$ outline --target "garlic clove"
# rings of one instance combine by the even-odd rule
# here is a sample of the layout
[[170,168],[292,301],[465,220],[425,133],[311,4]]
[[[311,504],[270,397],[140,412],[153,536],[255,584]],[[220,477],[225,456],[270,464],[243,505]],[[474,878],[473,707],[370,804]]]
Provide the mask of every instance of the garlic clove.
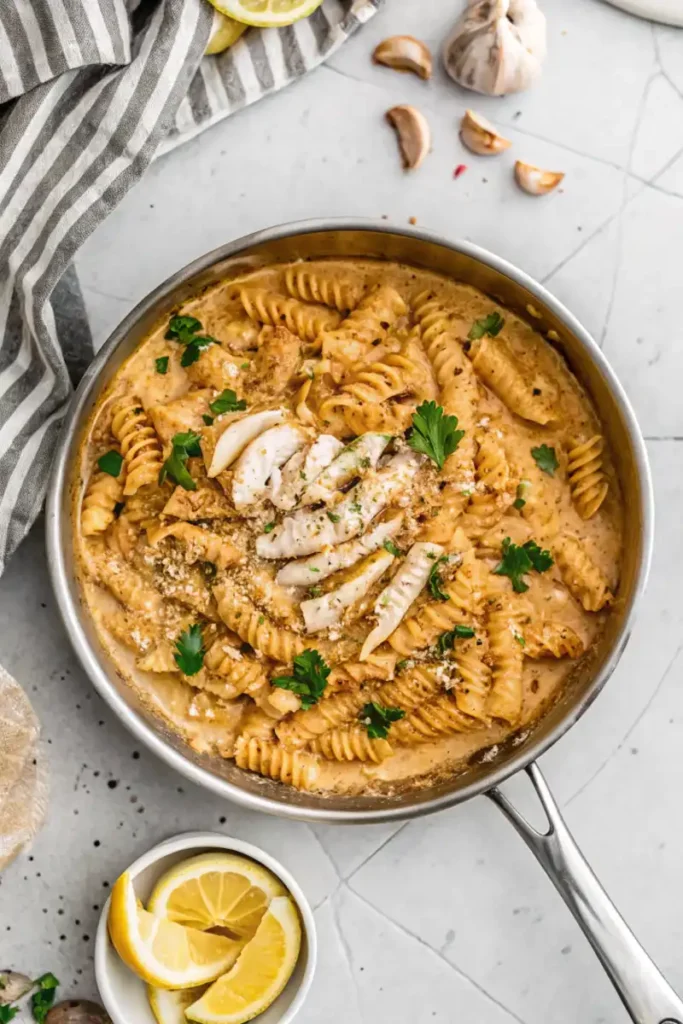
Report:
[[518,160],[515,164],[514,172],[517,183],[527,194],[538,196],[547,194],[554,190],[561,182],[565,176],[563,172],[554,172],[545,170]]
[[6,1006],[16,1002],[29,992],[33,988],[34,984],[33,980],[26,975],[10,970],[0,970],[0,1006]]
[[444,43],[443,58],[446,71],[460,86],[485,94],[502,96],[529,88],[540,75],[546,51],[546,20],[534,0],[470,0]]
[[431,144],[431,133],[428,122],[422,113],[414,107],[409,105],[401,105],[391,108],[385,115],[387,120],[396,131],[403,163],[404,169],[414,169],[420,166],[430,150]]
[[428,47],[421,41],[409,35],[391,36],[379,43],[375,49],[372,56],[374,62],[401,71],[412,72],[425,80],[430,78],[432,73],[432,56]]
[[492,123],[469,108],[462,118],[460,129],[460,139],[467,148],[478,155],[496,155],[508,149],[512,142],[499,134]]

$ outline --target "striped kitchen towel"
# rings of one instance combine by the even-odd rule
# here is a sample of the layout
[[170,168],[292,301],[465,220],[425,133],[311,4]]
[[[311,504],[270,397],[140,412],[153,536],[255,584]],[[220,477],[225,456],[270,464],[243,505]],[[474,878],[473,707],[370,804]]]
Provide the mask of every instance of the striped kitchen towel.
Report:
[[70,263],[78,248],[142,175],[157,154],[165,152],[237,110],[299,78],[338,49],[351,33],[372,15],[383,0],[326,0],[311,17],[282,30],[249,30],[231,50],[216,56],[204,57],[214,15],[206,0],[0,0],[0,572],[34,521],[42,505],[53,452],[72,387],[94,352],[76,275]]

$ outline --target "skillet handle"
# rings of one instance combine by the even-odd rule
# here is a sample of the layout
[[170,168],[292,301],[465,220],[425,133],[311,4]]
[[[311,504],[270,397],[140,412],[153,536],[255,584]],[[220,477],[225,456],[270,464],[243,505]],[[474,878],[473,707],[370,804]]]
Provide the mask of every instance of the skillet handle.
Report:
[[547,816],[549,829],[543,834],[532,827],[499,789],[493,788],[487,795],[497,804],[525,841],[543,867],[570,909],[606,970],[632,1019],[637,1024],[683,1024],[683,1002],[676,994],[637,940],[605,892],[570,834],[541,772],[534,762],[526,769]]

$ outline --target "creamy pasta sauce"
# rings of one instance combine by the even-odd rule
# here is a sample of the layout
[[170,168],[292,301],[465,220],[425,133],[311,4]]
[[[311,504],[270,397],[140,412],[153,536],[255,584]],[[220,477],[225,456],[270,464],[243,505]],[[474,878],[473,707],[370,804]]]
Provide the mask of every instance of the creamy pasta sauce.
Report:
[[527,323],[472,287],[408,266],[348,259],[279,265],[219,283],[192,299],[146,337],[101,395],[82,446],[73,517],[84,596],[104,646],[137,696],[197,750],[235,759],[239,767],[312,791],[350,793],[420,783],[437,771],[455,771],[472,755],[526,727],[546,709],[600,634],[618,583],[621,537],[618,486],[597,416],[585,393],[554,348]]

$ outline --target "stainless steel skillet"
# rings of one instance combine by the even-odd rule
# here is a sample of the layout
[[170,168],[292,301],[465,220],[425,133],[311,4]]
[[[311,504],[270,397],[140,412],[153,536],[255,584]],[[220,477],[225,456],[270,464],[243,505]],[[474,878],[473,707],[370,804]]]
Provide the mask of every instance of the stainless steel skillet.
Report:
[[[98,353],[74,397],[54,466],[48,497],[47,520],[48,557],[55,593],[69,635],[86,671],[102,696],[139,740],[193,781],[248,808],[309,821],[365,823],[408,818],[440,810],[480,794],[487,794],[510,819],[550,876],[600,957],[633,1020],[641,1024],[683,1024],[683,1005],[621,919],[569,835],[535,760],[568,730],[593,701],[615,668],[628,638],[637,603],[643,592],[650,561],[653,531],[653,497],[645,446],[628,400],[599,348],[573,316],[542,287],[511,265],[469,243],[450,241],[417,229],[396,229],[384,223],[332,220],[287,225],[254,234],[213,251],[176,274],[139,304]],[[187,297],[222,277],[272,262],[336,256],[384,258],[434,270],[470,282],[528,318],[551,337],[595,402],[612,446],[624,500],[625,531],[624,560],[618,598],[598,650],[581,666],[559,701],[529,733],[502,747],[491,759],[476,759],[463,773],[430,786],[392,796],[330,798],[293,792],[277,784],[256,778],[217,757],[198,755],[142,705],[117,672],[100,645],[80,596],[75,576],[71,529],[71,504],[74,487],[78,487],[76,453],[98,394],[153,324]],[[548,831],[543,835],[530,826],[497,787],[503,780],[526,768],[548,818]]]

